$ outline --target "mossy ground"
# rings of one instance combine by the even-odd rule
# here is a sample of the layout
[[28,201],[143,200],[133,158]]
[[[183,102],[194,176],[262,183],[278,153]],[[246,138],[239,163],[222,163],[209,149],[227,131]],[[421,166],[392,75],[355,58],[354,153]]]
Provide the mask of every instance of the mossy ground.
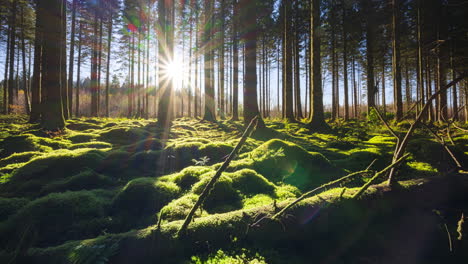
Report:
[[[20,247],[37,248],[59,247],[68,241],[84,241],[109,234],[122,234],[133,229],[150,228],[160,222],[167,227],[178,226],[185,217],[210,179],[238,142],[243,131],[242,123],[227,121],[212,123],[186,118],[176,120],[169,134],[163,138],[154,120],[143,120],[83,118],[68,121],[66,130],[59,134],[49,134],[30,124],[21,116],[10,117],[2,116],[0,122],[0,246],[5,256],[9,256]],[[378,170],[389,164],[396,140],[381,127],[361,121],[339,122],[331,123],[333,130],[327,134],[311,132],[301,123],[287,123],[277,120],[267,120],[267,132],[254,133],[217,183],[201,209],[196,214],[197,219],[197,233],[206,233],[201,237],[211,237],[213,231],[203,225],[203,221],[214,221],[219,214],[239,214],[256,211],[296,198],[306,191],[351,172],[364,169],[375,159],[373,169]],[[438,143],[423,130],[418,130],[407,149],[411,154],[407,163],[400,168],[397,177],[406,180],[433,177],[444,173],[452,166],[450,158]],[[192,263],[272,263],[276,253],[268,252],[264,256],[238,251],[246,244],[228,253],[217,251],[216,244],[191,259]],[[452,137],[454,144],[449,146],[463,163],[468,159],[468,141],[466,135],[453,131]],[[79,258],[82,251],[90,248],[85,244],[78,250],[62,253],[72,258]],[[350,182],[349,187],[363,185],[367,177]],[[404,132],[404,126],[396,124],[394,129],[399,133]],[[115,249],[108,247],[102,254],[115,254]],[[293,260],[301,263],[300,256]],[[329,193],[341,192],[338,188]]]

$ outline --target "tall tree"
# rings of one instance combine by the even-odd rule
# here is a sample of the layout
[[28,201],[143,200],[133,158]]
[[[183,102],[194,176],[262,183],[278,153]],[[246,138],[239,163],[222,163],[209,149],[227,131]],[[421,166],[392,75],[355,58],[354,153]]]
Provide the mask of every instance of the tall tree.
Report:
[[41,124],[44,129],[51,130],[59,130],[65,128],[65,121],[63,115],[61,91],[62,82],[61,75],[63,50],[66,49],[62,40],[63,34],[63,24],[65,17],[63,5],[65,4],[63,0],[52,0],[48,1],[40,1],[44,11],[37,14],[45,16],[40,18],[44,23],[43,59],[42,80],[41,88],[46,91],[43,98],[42,109],[42,117]]
[[213,83],[214,83],[214,62],[213,51],[215,46],[211,39],[213,33],[214,15],[214,8],[213,1],[205,0],[204,3],[204,32],[203,36],[204,46],[204,72],[205,94],[205,111],[203,119],[207,121],[216,121],[215,106],[215,91]]
[[72,5],[72,18],[71,25],[70,46],[70,52],[68,76],[68,91],[67,95],[68,97],[69,111],[70,117],[72,114],[73,98],[73,82],[74,72],[75,50],[75,44],[76,14],[77,4],[78,0],[73,0]]
[[392,58],[393,74],[394,99],[395,116],[396,120],[400,120],[403,115],[402,93],[401,80],[401,70],[400,47],[400,20],[399,16],[400,10],[400,0],[392,0],[392,25],[393,37],[392,42],[393,54]]
[[173,118],[173,107],[171,103],[173,95],[173,81],[172,77],[163,72],[173,60],[174,40],[174,24],[175,20],[174,15],[174,0],[169,0],[167,1],[158,1],[159,31],[160,33],[158,37],[159,42],[158,57],[161,70],[159,77],[159,86],[162,92],[158,105],[158,124],[160,127],[167,128],[171,125]]
[[232,35],[233,49],[233,75],[232,80],[233,84],[232,101],[232,120],[236,121],[239,119],[238,106],[238,98],[239,90],[238,92],[239,80],[239,48],[238,27],[239,23],[238,16],[238,12],[239,8],[237,0],[233,0],[233,31]]
[[11,12],[9,20],[10,32],[9,30],[10,35],[9,52],[10,52],[9,57],[9,68],[8,91],[8,101],[7,99],[8,107],[8,113],[11,113],[13,110],[13,101],[14,91],[17,89],[14,75],[15,71],[15,56],[16,34],[16,19],[17,5],[17,1],[12,1],[11,8]]
[[311,79],[310,106],[310,119],[307,126],[311,129],[318,130],[327,129],[328,127],[325,121],[323,103],[322,77],[321,60],[321,35],[320,31],[321,23],[320,14],[321,16],[320,4],[320,0],[312,0],[311,3],[310,19],[311,23],[310,28],[311,62],[310,73]]
[[266,127],[260,115],[257,97],[257,69],[256,65],[257,61],[257,38],[258,34],[257,21],[257,0],[252,1],[250,0],[239,0],[239,6],[243,8],[239,11],[242,13],[241,21],[243,22],[242,27],[242,38],[245,44],[245,70],[244,91],[243,95],[244,99],[244,124],[247,126],[254,117],[258,116],[258,122],[257,127],[260,128]]
[[289,16],[292,10],[292,1],[286,0],[282,0],[283,20],[283,32],[282,30],[283,38],[283,80],[284,94],[283,92],[284,100],[285,118],[289,121],[294,121],[293,102],[293,94],[292,57],[292,33],[291,20]]

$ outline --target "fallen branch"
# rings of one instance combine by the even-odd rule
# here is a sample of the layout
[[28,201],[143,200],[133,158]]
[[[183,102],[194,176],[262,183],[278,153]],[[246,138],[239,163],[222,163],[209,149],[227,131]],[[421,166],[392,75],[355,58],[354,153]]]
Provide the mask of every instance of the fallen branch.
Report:
[[397,140],[397,145],[396,143],[397,147],[399,144],[400,138],[395,132],[389,125],[383,117],[376,107],[373,107],[380,120],[383,122],[386,127],[390,132]]
[[[397,146],[393,156],[393,164],[398,160],[403,157],[407,145],[411,136],[427,110],[434,99],[440,94],[446,91],[451,87],[459,82],[468,76],[468,72],[464,72],[464,73],[443,87],[442,87],[428,98],[421,111],[418,115],[414,123],[410,127],[400,144]],[[394,185],[395,181],[394,176],[395,171],[393,167],[392,167],[389,174],[388,179],[388,185],[390,186]]]
[[368,169],[356,172],[347,175],[341,178],[331,182],[322,185],[310,191],[305,193],[295,200],[286,206],[272,217],[270,218],[274,220],[275,220],[280,218],[286,211],[301,201],[305,199],[313,194],[326,188],[335,186],[358,175],[364,174],[370,172],[370,171],[371,170]]
[[409,154],[405,154],[405,155],[382,170],[378,172],[365,184],[359,189],[357,193],[355,193],[352,197],[352,199],[357,199],[368,189],[370,185],[372,185],[377,178],[384,174],[388,171],[394,168],[398,165],[409,156]]
[[452,159],[456,164],[459,169],[463,168],[462,167],[461,163],[458,160],[453,153],[448,147],[444,140],[427,126],[426,124],[422,123],[426,128],[436,139],[444,148],[449,155],[450,155]]
[[203,191],[185,219],[183,224],[179,230],[176,236],[180,237],[184,234],[196,211],[203,203],[208,195],[209,195],[214,185],[221,176],[222,172],[224,172],[228,167],[230,163],[237,153],[241,148],[256,126],[258,122],[258,116],[254,117],[244,132],[239,142],[229,155],[227,159],[217,171],[213,177],[208,183],[205,187]]

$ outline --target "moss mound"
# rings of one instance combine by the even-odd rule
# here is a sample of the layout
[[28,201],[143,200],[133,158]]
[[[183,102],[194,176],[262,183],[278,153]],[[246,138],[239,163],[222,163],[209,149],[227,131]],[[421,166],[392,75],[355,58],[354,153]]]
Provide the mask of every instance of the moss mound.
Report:
[[253,170],[249,169],[243,169],[228,175],[232,180],[232,185],[234,189],[239,190],[244,194],[250,195],[255,194],[261,194],[259,193],[269,194],[273,193],[276,187],[264,177]]
[[54,192],[75,191],[89,189],[109,188],[115,185],[115,180],[107,176],[97,173],[90,169],[88,169],[75,175],[71,177],[52,182],[44,186],[41,190],[41,195],[50,193]]
[[116,128],[112,128],[104,132],[100,133],[100,138],[104,141],[119,145],[127,145],[132,144],[135,142],[140,141],[149,137],[150,133],[142,128],[128,127],[118,127]]
[[208,168],[209,167],[197,166],[192,166],[184,169],[180,172],[175,174],[170,177],[170,180],[174,182],[180,187],[184,190],[187,190],[191,188],[193,184],[194,184],[199,181],[201,175],[202,175],[208,172],[212,172],[212,169]]
[[0,158],[7,157],[14,153],[19,153],[23,152],[34,151],[47,152],[52,151],[52,147],[40,144],[39,140],[40,138],[35,136],[31,134],[25,134],[23,135],[15,136],[11,136],[6,138],[0,142]]
[[177,198],[180,193],[180,189],[176,184],[169,182],[163,182],[157,181],[153,178],[139,178],[131,181],[120,191],[114,199],[112,207],[114,214],[129,214],[135,216],[135,217],[149,215],[157,213],[162,207],[174,199]]
[[74,144],[69,147],[70,150],[73,150],[83,148],[90,148],[101,149],[112,148],[112,144],[104,142],[94,141],[95,142],[90,142],[80,143]]
[[[198,199],[198,195],[190,193],[172,201],[161,209],[162,216],[163,220],[171,221],[184,219],[189,213],[191,209]],[[199,211],[201,210],[197,210],[196,217],[199,217],[203,213]]]
[[33,158],[42,155],[42,153],[41,152],[33,151],[29,151],[27,152],[15,153],[3,159],[0,159],[0,167],[2,167],[6,166],[10,164],[17,163],[24,163],[29,161]]
[[7,220],[10,216],[14,214],[20,209],[26,205],[29,201],[28,199],[24,198],[0,198],[0,222]]
[[[228,176],[222,175],[214,185],[210,193],[204,202],[203,206],[208,212],[213,213],[225,212],[241,208],[241,198],[239,194],[233,186],[233,181]],[[201,194],[208,183],[214,175],[214,173],[208,173],[203,175],[201,180],[192,187],[192,192],[198,195]]]
[[12,172],[9,182],[0,187],[0,191],[5,192],[13,193],[16,195],[35,195],[41,187],[48,183],[83,171],[83,168],[93,168],[97,166],[104,157],[105,153],[97,150],[87,149],[81,149],[73,151],[62,150],[35,158],[23,166]]
[[321,154],[317,152],[309,152],[295,144],[277,139],[273,139],[266,142],[247,155],[245,159],[237,161],[232,163],[232,167],[234,171],[243,168],[249,168],[253,169],[274,183],[280,183],[282,182],[296,186],[302,190],[306,190],[329,181],[334,178],[340,176],[343,172],[335,167]]
[[94,192],[82,191],[80,192],[68,192],[51,194],[33,201],[22,207],[19,211],[0,226],[1,241],[4,247],[11,246],[15,246],[21,239],[25,237],[29,240],[31,244],[39,246],[49,246],[53,244],[59,244],[72,239],[81,239],[98,235],[106,225],[107,220],[103,218],[105,214],[104,208],[106,204],[105,200],[97,196]]

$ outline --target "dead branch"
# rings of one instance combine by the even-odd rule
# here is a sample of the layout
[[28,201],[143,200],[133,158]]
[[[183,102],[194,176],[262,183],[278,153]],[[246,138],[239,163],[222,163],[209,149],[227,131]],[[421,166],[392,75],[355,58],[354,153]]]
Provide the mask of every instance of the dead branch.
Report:
[[397,166],[410,155],[408,154],[406,154],[400,158],[396,161],[391,164],[382,170],[378,172],[365,184],[359,189],[357,193],[355,193],[352,197],[352,199],[358,199],[369,187],[369,186],[373,184],[377,178],[384,174],[388,171],[396,167]]
[[287,205],[281,210],[277,213],[271,217],[271,219],[276,220],[280,218],[286,211],[301,201],[305,199],[313,194],[326,188],[332,187],[337,185],[358,175],[362,175],[363,174],[368,173],[371,171],[368,169],[356,172],[347,175],[341,178],[331,182],[322,185],[310,191],[305,193],[295,200]]
[[[459,76],[443,87],[442,87],[428,98],[421,111],[418,115],[414,123],[412,124],[399,145],[396,149],[393,156],[393,164],[403,156],[410,138],[417,126],[420,122],[423,116],[429,107],[432,101],[440,94],[446,91],[451,87],[459,82],[468,76],[468,72],[465,72]],[[395,182],[394,175],[395,171],[393,167],[390,171],[388,178],[388,185],[392,186]]]
[[444,148],[449,155],[450,155],[452,159],[456,164],[459,169],[463,167],[462,166],[461,164],[450,149],[448,147],[444,140],[427,126],[426,124],[422,123],[421,123],[436,139]]
[[381,121],[383,122],[386,127],[390,132],[397,140],[397,146],[398,146],[400,139],[400,138],[395,132],[389,125],[385,119],[383,117],[376,107],[373,107],[373,108],[376,112],[376,113]]
[[203,190],[194,206],[191,209],[189,213],[185,219],[183,224],[177,233],[177,237],[181,238],[180,237],[185,234],[186,230],[194,215],[196,211],[203,203],[206,198],[210,193],[214,185],[221,176],[222,172],[224,172],[228,167],[230,163],[237,153],[241,148],[256,126],[258,122],[258,115],[257,117],[253,118],[244,132],[241,139],[236,146],[229,155],[227,159],[217,171],[213,177],[208,183]]

